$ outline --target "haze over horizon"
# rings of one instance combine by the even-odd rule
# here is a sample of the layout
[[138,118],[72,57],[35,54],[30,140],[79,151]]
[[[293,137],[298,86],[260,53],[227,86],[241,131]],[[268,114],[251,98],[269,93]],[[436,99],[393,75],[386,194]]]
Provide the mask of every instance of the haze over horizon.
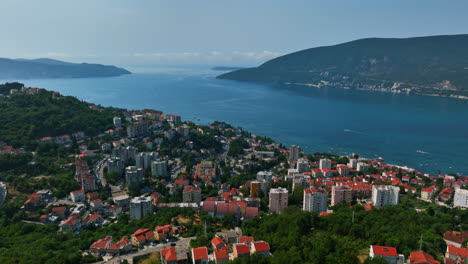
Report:
[[74,62],[113,64],[120,66],[133,65],[195,64],[253,66],[283,54],[313,47],[331,45],[367,37],[408,37],[467,33],[468,22],[465,18],[468,2],[456,0],[449,2],[426,0],[405,1],[399,0],[386,2],[367,0],[357,2],[349,1],[296,1],[294,5],[284,1],[269,0],[249,1],[191,1],[187,0],[175,1],[94,1],[88,0],[72,2],[55,0],[45,1],[22,1],[4,0],[1,4],[0,28],[7,40],[0,43],[0,57],[11,58],[50,58]]

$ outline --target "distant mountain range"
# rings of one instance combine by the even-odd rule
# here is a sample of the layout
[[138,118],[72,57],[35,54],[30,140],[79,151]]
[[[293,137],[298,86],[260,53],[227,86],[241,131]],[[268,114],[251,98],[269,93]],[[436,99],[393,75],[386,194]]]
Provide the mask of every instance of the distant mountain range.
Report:
[[28,60],[24,59],[14,59],[0,58],[0,79],[17,79],[50,78],[77,78],[100,77],[107,77],[118,76],[132,73],[124,69],[112,66],[98,64],[78,63],[72,63],[56,60],[44,58]]
[[217,76],[218,78],[241,81],[307,85],[321,87],[331,87],[373,90],[402,93],[408,93],[468,98],[468,34],[454,35],[420,37],[400,39],[392,38],[366,38],[332,46],[313,48],[285,55],[271,60],[257,67],[237,70]]

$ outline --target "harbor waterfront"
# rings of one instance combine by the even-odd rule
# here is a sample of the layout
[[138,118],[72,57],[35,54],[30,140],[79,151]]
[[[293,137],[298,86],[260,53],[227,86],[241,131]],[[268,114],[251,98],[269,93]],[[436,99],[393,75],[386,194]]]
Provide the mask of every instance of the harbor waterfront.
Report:
[[465,150],[468,143],[468,125],[466,118],[468,111],[468,104],[466,100],[421,96],[338,89],[324,89],[301,86],[247,83],[215,79],[222,72],[212,70],[208,67],[179,67],[128,68],[135,74],[109,78],[65,79],[40,79],[18,80],[28,86],[42,87],[102,105],[132,109],[153,108],[169,113],[182,115],[183,119],[203,124],[208,124],[216,120],[224,121],[262,136],[268,136],[285,145],[300,145],[305,153],[327,152],[343,155],[355,153],[370,159],[381,157],[391,164],[404,165],[429,173],[468,173],[468,154]]

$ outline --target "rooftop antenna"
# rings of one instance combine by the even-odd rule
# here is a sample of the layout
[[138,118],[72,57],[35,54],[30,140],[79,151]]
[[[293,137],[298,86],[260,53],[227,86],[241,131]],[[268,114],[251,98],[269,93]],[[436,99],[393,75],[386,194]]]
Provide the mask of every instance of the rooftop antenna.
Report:
[[420,244],[419,251],[422,251],[422,245],[423,239],[422,241],[423,236],[421,233],[420,240]]

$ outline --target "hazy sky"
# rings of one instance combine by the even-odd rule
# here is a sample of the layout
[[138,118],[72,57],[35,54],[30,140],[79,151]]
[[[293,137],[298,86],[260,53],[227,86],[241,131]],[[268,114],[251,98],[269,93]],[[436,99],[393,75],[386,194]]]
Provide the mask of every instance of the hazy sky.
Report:
[[255,65],[273,57],[302,49],[339,43],[366,37],[405,37],[431,35],[468,33],[468,0],[437,1],[427,0],[318,0],[168,0],[164,1],[152,0],[1,0],[0,5],[0,57],[19,58],[30,58],[47,57],[78,62],[95,62],[122,65],[155,64],[178,64]]

